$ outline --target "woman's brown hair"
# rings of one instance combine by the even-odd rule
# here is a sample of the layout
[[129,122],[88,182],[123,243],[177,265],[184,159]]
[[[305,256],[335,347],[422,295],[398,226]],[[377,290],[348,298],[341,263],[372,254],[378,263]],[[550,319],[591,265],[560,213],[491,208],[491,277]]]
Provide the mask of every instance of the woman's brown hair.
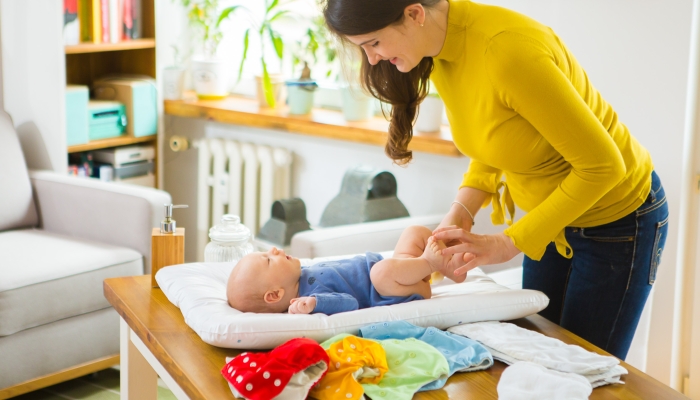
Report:
[[[363,56],[361,69],[362,85],[370,94],[381,101],[391,104],[389,135],[384,152],[399,165],[407,164],[412,158],[412,152],[407,149],[413,135],[413,126],[418,106],[427,95],[429,87],[429,78],[434,66],[431,56],[423,58],[419,64],[407,73],[401,73],[390,61],[383,60],[374,65],[370,64],[366,56]],[[386,27],[403,21],[405,8],[410,5],[419,3],[425,7],[431,7],[441,0],[326,0],[323,12],[328,28],[342,39],[346,36],[362,35],[380,30]]]

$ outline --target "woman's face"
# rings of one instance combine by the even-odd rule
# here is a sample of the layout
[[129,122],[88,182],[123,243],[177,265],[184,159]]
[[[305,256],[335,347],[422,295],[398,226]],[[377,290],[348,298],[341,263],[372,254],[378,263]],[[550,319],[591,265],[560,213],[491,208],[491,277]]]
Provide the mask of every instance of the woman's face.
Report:
[[375,65],[382,60],[386,60],[394,64],[400,72],[408,72],[418,65],[425,55],[423,47],[423,36],[420,31],[422,28],[421,23],[412,18],[404,18],[402,23],[386,27],[378,31],[362,35],[346,36],[349,41],[359,46],[365,53],[370,64]]

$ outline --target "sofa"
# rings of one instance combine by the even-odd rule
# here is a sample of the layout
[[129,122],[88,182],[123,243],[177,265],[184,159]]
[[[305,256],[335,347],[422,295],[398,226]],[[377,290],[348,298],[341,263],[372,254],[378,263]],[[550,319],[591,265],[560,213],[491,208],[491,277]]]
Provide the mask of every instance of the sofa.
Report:
[[10,117],[0,110],[0,399],[11,397],[106,368],[119,362],[119,317],[103,296],[102,283],[105,278],[150,273],[151,231],[163,217],[163,205],[171,202],[170,194],[159,190],[74,177],[49,171],[29,171]]

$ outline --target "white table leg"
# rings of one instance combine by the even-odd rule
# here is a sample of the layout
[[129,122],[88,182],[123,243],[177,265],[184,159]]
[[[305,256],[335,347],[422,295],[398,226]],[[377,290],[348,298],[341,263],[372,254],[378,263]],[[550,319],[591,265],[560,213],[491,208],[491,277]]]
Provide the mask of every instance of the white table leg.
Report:
[[156,372],[130,339],[131,333],[131,329],[122,317],[120,320],[120,392],[122,400],[157,400],[157,376]]

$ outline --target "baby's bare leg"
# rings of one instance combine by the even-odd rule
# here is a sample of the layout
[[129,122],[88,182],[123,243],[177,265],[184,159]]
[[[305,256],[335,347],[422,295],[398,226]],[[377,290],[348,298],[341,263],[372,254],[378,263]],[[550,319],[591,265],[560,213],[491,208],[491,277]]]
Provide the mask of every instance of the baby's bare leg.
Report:
[[413,294],[418,294],[427,299],[431,297],[431,290],[429,282],[423,278],[430,276],[431,270],[430,264],[422,258],[417,258],[390,258],[379,261],[372,268],[370,272],[370,278],[377,292],[384,296],[409,296]]
[[410,226],[403,231],[394,250],[394,256],[390,259],[386,259],[379,262],[372,267],[370,277],[375,288],[381,294],[387,296],[408,296],[415,293],[421,294],[425,298],[430,298],[431,294],[429,279],[434,269],[426,259],[422,257],[426,247],[428,239],[432,234],[432,230],[423,226]]

